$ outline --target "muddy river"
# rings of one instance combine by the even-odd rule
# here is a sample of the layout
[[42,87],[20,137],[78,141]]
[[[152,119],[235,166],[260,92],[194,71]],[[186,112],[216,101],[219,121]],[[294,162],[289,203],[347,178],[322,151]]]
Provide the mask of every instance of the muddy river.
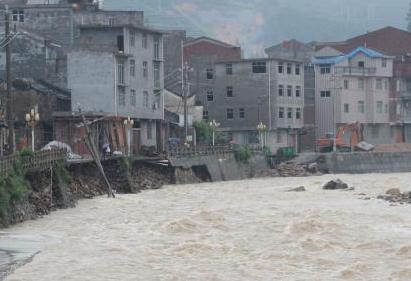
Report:
[[[58,211],[44,218],[18,225],[0,233],[0,248],[14,253],[7,258],[19,260],[18,253],[26,257],[37,253],[30,262],[18,268],[5,279],[9,281],[85,281],[167,280],[171,281],[204,280],[208,281],[241,280],[411,280],[411,205],[392,206],[387,202],[374,198],[389,188],[398,187],[404,191],[411,190],[411,174],[369,174],[365,175],[342,175],[338,177],[355,187],[355,191],[325,191],[320,188],[326,181],[335,177],[330,175],[306,178],[275,178],[244,181],[166,187],[160,190],[146,191],[136,195],[121,195],[114,199],[100,198],[81,201],[75,209]],[[288,188],[301,186],[305,186],[306,192],[283,192]]]

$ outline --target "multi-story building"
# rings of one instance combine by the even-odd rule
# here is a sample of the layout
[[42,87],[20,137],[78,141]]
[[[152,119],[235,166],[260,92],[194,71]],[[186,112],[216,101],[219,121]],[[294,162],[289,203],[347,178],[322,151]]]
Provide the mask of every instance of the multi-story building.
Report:
[[364,140],[374,144],[389,143],[391,134],[389,116],[389,82],[393,75],[393,58],[371,49],[360,46],[346,55],[331,47],[325,47],[316,53],[316,57],[313,61],[315,65],[316,89],[315,97],[316,103],[316,115],[317,135],[322,136],[335,133],[337,128],[341,125],[356,122],[360,122],[363,126]]
[[190,93],[196,95],[197,102],[207,107],[207,92],[214,88],[215,77],[216,73],[215,67],[215,63],[220,60],[238,60],[242,58],[242,53],[241,48],[230,44],[206,37],[200,37],[195,39],[186,41],[183,47],[183,51],[184,63],[187,63],[190,68],[189,77],[190,89]]
[[[44,80],[60,87],[67,88],[67,54],[71,49],[79,36],[81,26],[94,25],[110,26],[125,25],[143,26],[144,22],[144,15],[142,11],[106,11],[100,9],[97,1],[82,0],[42,1],[8,1],[12,31],[17,30],[18,34],[13,40],[11,49],[13,64],[19,66],[12,69],[14,77],[26,77]],[[4,28],[4,21],[0,21],[0,28]],[[0,70],[4,65],[4,60],[1,60]],[[0,55],[4,58],[4,49]],[[47,72],[45,72],[45,63],[47,66]],[[31,43],[35,40],[35,44]]]
[[265,49],[265,51],[269,58],[278,59],[283,59],[300,60],[304,62],[304,110],[303,108],[304,116],[304,126],[301,135],[301,151],[314,151],[315,149],[316,132],[315,125],[315,79],[314,68],[311,62],[315,52],[314,48],[316,44],[310,43],[305,44],[294,39],[288,41],[284,41],[281,43]]
[[136,126],[140,131],[140,145],[152,146],[159,143],[160,124],[164,114],[163,89],[163,53],[162,32],[146,28],[127,25],[117,26],[97,26],[82,26],[76,49],[68,54],[68,85],[71,92],[73,111],[80,107],[83,111],[94,112],[102,112],[113,116],[124,117],[129,116],[137,121]]
[[317,43],[316,50],[320,50],[327,46],[336,50],[343,54],[347,54],[358,47],[363,46],[376,50],[386,55],[393,56],[394,71],[389,83],[390,92],[389,97],[389,119],[391,128],[390,143],[399,142],[411,142],[411,108],[409,104],[411,88],[409,86],[411,79],[411,32],[388,26],[374,31],[351,38],[341,42],[321,43]]
[[204,119],[210,120],[214,119],[221,123],[220,130],[232,134],[232,139],[236,142],[242,144],[259,143],[257,125],[261,122],[267,126],[268,131],[266,145],[273,149],[285,146],[293,146],[299,149],[301,130],[303,126],[304,88],[304,66],[302,61],[270,59],[257,59],[227,60],[215,63],[214,87],[204,92],[205,98]]

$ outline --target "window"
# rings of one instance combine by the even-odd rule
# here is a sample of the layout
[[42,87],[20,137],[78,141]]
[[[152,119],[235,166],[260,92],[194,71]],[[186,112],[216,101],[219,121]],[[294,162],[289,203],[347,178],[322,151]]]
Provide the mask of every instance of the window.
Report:
[[206,71],[206,76],[208,80],[209,80],[213,79],[214,73],[213,74],[213,69],[211,68],[207,68]]
[[143,77],[146,78],[148,77],[148,64],[145,60],[143,63]]
[[124,73],[124,66],[123,62],[118,62],[117,65],[117,69],[118,83],[121,84],[125,84]]
[[147,38],[147,34],[144,33],[142,36],[142,48],[147,49],[147,48],[148,42],[147,44],[148,39]]
[[153,138],[152,127],[152,123],[153,122],[149,121],[147,123],[147,139],[150,140]]
[[133,31],[131,31],[130,34],[130,47],[135,47],[136,35],[137,34]]
[[279,96],[283,96],[284,94],[284,85],[279,85],[278,88],[278,94]]
[[359,69],[360,68],[364,68],[365,66],[365,62],[363,61],[359,61],[358,64]]
[[364,101],[358,101],[358,112],[361,113],[365,113],[365,105]]
[[240,119],[244,119],[245,117],[245,109],[244,108],[240,108],[239,111],[239,117]]
[[130,76],[135,77],[136,66],[135,65],[135,60],[130,60]]
[[321,91],[320,93],[320,97],[330,97],[331,96],[331,92],[329,91]]
[[115,22],[115,19],[110,17],[108,21],[108,25],[110,26],[114,26]]
[[388,104],[385,104],[385,113],[388,113]]
[[130,95],[130,104],[134,107],[136,107],[137,103],[136,96],[136,90],[132,89],[131,88]]
[[119,35],[118,37],[117,35],[117,48],[119,52],[124,52],[124,37],[123,35]]
[[287,63],[287,74],[291,74],[292,72],[292,64],[291,63]]
[[231,98],[232,96],[233,98],[233,87],[230,86],[226,88],[226,96]]
[[384,81],[384,89],[387,90],[388,90],[388,81],[386,78]]
[[300,64],[296,64],[295,69],[295,73],[296,75],[300,75]]
[[301,86],[296,86],[295,95],[296,97],[300,97],[301,95]]
[[381,78],[377,78],[376,81],[376,89],[381,90],[382,90],[382,79]]
[[203,120],[208,120],[209,118],[209,112],[205,110],[203,112]]
[[387,59],[383,58],[382,61],[382,67],[385,68],[387,67]]
[[292,108],[288,108],[287,111],[287,117],[288,119],[292,119],[293,111],[293,109]]
[[226,111],[226,116],[227,120],[232,120],[234,117],[234,110],[231,108],[227,108]]
[[377,101],[376,104],[376,110],[378,114],[382,114],[383,112],[383,102],[381,101]]
[[301,108],[296,108],[296,119],[301,119]]
[[278,73],[281,73],[279,74],[283,73],[283,67],[284,69],[283,63],[279,63],[278,66]]
[[233,73],[233,69],[232,64],[226,64],[226,74],[228,75],[232,75]]
[[118,93],[118,100],[119,106],[124,107],[126,104],[126,95],[124,90],[120,90]]
[[213,102],[214,100],[214,96],[213,91],[209,90],[208,92],[207,90],[207,101],[209,102]]
[[360,89],[364,89],[364,79],[362,78],[358,78],[358,88]]
[[154,81],[154,88],[158,89],[161,88],[160,73],[160,62],[157,61],[153,63],[153,67]]
[[279,107],[279,118],[282,119],[284,118],[284,107]]
[[156,37],[154,40],[154,59],[159,60],[160,58],[160,38]]
[[264,61],[261,61],[257,62],[253,62],[252,65],[252,72],[255,73],[266,73],[266,62]]
[[292,87],[293,86],[289,85],[287,87],[287,95],[288,97],[292,97]]
[[24,10],[13,10],[12,13],[12,21],[15,22],[24,22]]
[[344,111],[345,113],[349,113],[349,104],[344,104]]
[[149,92],[145,91],[143,93],[143,106],[146,108],[150,107],[149,106],[149,98],[148,93]]
[[323,74],[327,74],[331,73],[331,66],[328,64],[323,64],[325,65],[320,65],[320,73]]
[[349,89],[349,81],[348,80],[344,80],[344,89]]

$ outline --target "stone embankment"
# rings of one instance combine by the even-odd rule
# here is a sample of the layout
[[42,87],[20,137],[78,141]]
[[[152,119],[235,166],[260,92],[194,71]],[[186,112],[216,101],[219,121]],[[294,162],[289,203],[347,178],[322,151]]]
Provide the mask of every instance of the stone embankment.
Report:
[[[11,200],[8,205],[0,214],[0,227],[3,227],[43,216],[48,214],[52,211],[61,208],[67,208],[74,207],[79,199],[87,199],[106,194],[105,184],[99,173],[98,169],[94,163],[81,163],[79,164],[72,164],[62,170],[63,172],[52,169],[40,172],[30,172],[25,175],[25,180],[27,183],[27,191],[24,196],[18,200]],[[114,190],[118,193],[137,193],[143,190],[160,188],[164,185],[179,183],[192,183],[205,181],[197,176],[193,169],[182,169],[150,163],[138,161],[131,163],[124,159],[108,160],[103,163],[108,178],[111,183]]]

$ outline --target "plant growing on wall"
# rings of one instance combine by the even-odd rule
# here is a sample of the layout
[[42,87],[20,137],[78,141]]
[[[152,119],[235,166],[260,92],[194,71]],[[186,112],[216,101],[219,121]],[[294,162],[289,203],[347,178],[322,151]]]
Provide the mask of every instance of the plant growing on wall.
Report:
[[246,146],[239,145],[234,148],[234,156],[237,162],[246,163],[247,163],[251,156],[251,152],[250,148]]
[[0,214],[1,220],[3,224],[7,224],[6,218],[10,209],[10,205],[12,201],[17,201],[23,199],[27,195],[28,191],[28,183],[25,178],[25,172],[21,160],[21,155],[14,164],[13,169],[6,179],[0,179]]

